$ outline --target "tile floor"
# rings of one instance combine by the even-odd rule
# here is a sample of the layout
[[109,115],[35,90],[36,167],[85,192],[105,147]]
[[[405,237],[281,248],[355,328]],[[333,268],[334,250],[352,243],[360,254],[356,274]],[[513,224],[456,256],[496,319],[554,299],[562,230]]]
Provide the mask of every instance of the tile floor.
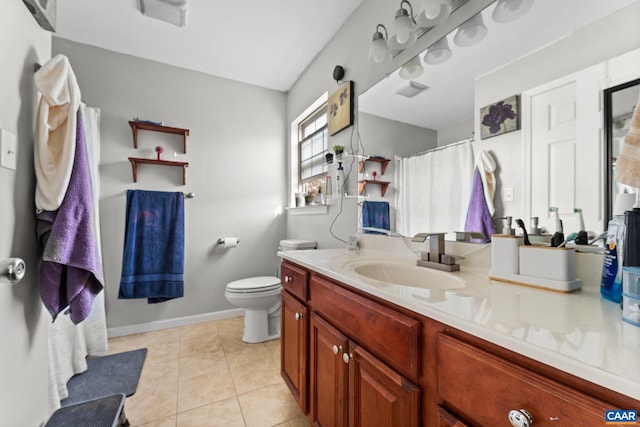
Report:
[[132,426],[159,427],[219,427],[305,427],[309,425],[280,375],[280,340],[256,344],[248,344],[241,341],[243,318],[238,317],[193,325],[109,339],[109,354],[146,347],[148,351],[138,387],[134,395],[126,399],[125,412]]

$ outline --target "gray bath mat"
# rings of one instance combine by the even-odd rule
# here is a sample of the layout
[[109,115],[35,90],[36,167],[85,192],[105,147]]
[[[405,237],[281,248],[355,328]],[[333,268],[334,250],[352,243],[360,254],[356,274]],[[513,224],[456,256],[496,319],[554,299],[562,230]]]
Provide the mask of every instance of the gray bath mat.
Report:
[[146,355],[147,348],[105,356],[87,359],[88,368],[85,372],[75,375],[68,381],[67,385],[69,396],[61,401],[61,406],[65,407],[77,403],[122,393],[129,397],[135,393]]

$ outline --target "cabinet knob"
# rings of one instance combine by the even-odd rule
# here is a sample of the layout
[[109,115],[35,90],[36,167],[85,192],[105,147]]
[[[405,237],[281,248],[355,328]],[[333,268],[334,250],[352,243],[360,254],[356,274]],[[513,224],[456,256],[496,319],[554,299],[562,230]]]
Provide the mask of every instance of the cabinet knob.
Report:
[[336,355],[342,350],[342,346],[335,345],[334,344],[332,349],[334,354]]
[[345,364],[348,364],[350,360],[353,356],[352,354],[348,354],[345,352],[342,357]]
[[285,276],[284,280],[286,284],[287,283],[288,283],[292,282],[292,278],[289,276]]
[[508,412],[508,418],[510,422],[513,427],[529,427],[533,425],[533,417],[527,410],[523,409],[515,410],[515,409]]
[[302,314],[297,312],[295,314],[295,318],[296,320],[300,320],[302,318]]

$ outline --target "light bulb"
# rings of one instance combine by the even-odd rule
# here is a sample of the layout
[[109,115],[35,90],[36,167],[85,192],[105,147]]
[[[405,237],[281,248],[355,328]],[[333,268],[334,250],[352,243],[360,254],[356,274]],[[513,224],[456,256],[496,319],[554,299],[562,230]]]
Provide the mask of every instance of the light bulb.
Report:
[[452,10],[451,4],[449,0],[423,0],[421,10],[416,18],[417,25],[422,28],[430,28],[438,25],[448,18]]
[[449,46],[448,41],[446,36],[429,47],[424,57],[424,62],[431,65],[435,65],[443,63],[452,57],[452,52]]
[[372,44],[370,45],[369,56],[370,61],[377,63],[387,62],[385,61],[391,60],[392,56],[390,51],[386,40],[382,32],[378,31],[380,27],[386,31],[386,28],[380,23],[373,36]]
[[525,15],[533,6],[535,0],[498,0],[498,1],[492,15],[493,20],[500,23],[505,23],[514,21]]
[[399,73],[400,77],[407,80],[411,80],[416,78],[423,74],[424,69],[422,65],[418,56],[416,56],[403,65]]
[[454,43],[459,46],[466,47],[474,45],[484,39],[487,33],[487,28],[484,24],[481,13],[478,13],[460,26],[454,37]]

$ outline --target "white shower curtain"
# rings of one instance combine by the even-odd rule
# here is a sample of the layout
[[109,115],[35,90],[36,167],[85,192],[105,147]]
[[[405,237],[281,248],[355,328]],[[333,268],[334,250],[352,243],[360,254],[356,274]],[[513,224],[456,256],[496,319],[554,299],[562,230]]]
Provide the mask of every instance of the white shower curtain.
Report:
[[473,152],[470,139],[410,157],[396,157],[395,180],[397,184],[396,199],[396,232],[406,236],[412,236],[421,232],[443,232],[447,233],[464,230],[464,226],[473,174]]
[[[104,291],[98,294],[94,300],[91,313],[80,323],[76,325],[71,321],[70,316],[62,314],[58,316],[54,322],[49,325],[49,411],[53,412],[60,407],[60,401],[68,396],[66,383],[73,375],[83,372],[87,369],[86,359],[87,355],[94,355],[106,352],[107,348],[107,334]],[[99,174],[98,170],[100,150],[100,109],[88,107],[81,103],[81,111],[84,120],[89,166],[94,197],[94,228],[99,231]],[[100,233],[97,232],[99,251],[102,259]]]

